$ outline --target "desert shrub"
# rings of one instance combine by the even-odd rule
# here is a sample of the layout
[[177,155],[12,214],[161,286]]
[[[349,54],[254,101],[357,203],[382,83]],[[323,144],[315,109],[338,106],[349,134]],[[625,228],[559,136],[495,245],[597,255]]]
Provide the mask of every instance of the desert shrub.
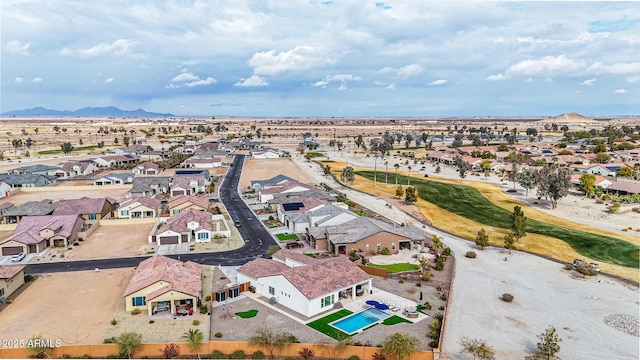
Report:
[[447,247],[443,250],[442,255],[447,257],[451,255],[451,249],[448,247]]
[[150,320],[149,323],[149,324],[153,324],[156,322],[154,320]]
[[470,251],[466,252],[465,256],[468,258],[476,258],[477,255],[476,254],[474,251]]
[[141,313],[140,309],[139,308],[135,308],[131,311],[131,315],[137,315]]
[[398,283],[399,282],[400,283],[404,283],[404,280],[403,279],[399,279]]
[[30,282],[34,280],[34,275],[30,274],[26,274],[25,276],[24,274],[24,281],[26,282]]
[[274,220],[274,218],[271,214],[268,219],[272,221]]
[[207,302],[211,301],[212,297],[209,295],[208,294],[205,298],[206,303]]
[[391,253],[389,249],[385,247],[385,249],[384,247],[381,251],[381,255],[390,255]]
[[71,356],[67,354],[62,354],[60,358],[63,359],[71,359]]
[[179,345],[172,343],[171,344],[167,344],[161,352],[164,359],[172,359],[176,358],[180,356],[180,349]]
[[447,296],[444,294],[443,293],[440,297],[440,300],[445,301],[447,301]]
[[348,360],[360,360],[358,356],[354,355],[350,357],[349,356]]
[[508,293],[505,293],[501,296],[501,300],[507,302],[512,302],[514,298],[514,296]]
[[417,287],[421,287],[423,285],[419,282],[417,283],[416,284]]
[[510,193],[515,193],[518,191],[515,189],[508,189],[507,192]]
[[445,308],[443,305],[439,307],[439,311],[440,309],[441,311],[445,309]]
[[375,352],[372,356],[372,360],[386,360],[386,356],[384,354]]
[[432,274],[430,272],[426,271],[421,275],[421,279],[424,281],[430,281],[432,276]]
[[225,354],[218,350],[214,350],[211,354],[210,358],[213,359],[225,359],[227,358]]
[[437,348],[438,346],[438,342],[437,340],[433,340],[429,342],[429,346],[433,348]]
[[263,352],[261,351],[255,351],[250,358],[255,359],[261,360],[265,358],[265,356]]
[[622,231],[626,231],[624,232],[628,231],[628,228],[623,228]]
[[572,270],[574,269],[572,264],[565,264],[563,268],[565,270]]
[[297,353],[305,360],[307,360],[313,357],[315,353],[314,352],[313,350],[308,348],[304,347]]
[[207,314],[208,312],[208,308],[206,304],[201,304],[203,305],[200,305],[199,309],[201,314]]
[[235,351],[230,355],[231,360],[232,359],[245,359],[246,356],[244,351],[240,349]]
[[194,319],[192,323],[194,326],[198,326],[200,323],[200,321],[196,319],[195,321]]
[[111,320],[111,325],[115,326],[116,324],[117,326],[117,321],[115,318]]
[[213,335],[217,338],[222,338],[223,336],[224,335],[220,332],[217,332]]
[[431,304],[428,301],[426,302],[422,305],[422,308],[427,310],[431,310],[432,308]]
[[579,273],[586,276],[591,276],[595,275],[596,272],[592,270],[585,266],[577,266],[575,270]]
[[111,337],[109,338],[105,338],[103,341],[104,344],[110,344],[115,343],[115,337]]

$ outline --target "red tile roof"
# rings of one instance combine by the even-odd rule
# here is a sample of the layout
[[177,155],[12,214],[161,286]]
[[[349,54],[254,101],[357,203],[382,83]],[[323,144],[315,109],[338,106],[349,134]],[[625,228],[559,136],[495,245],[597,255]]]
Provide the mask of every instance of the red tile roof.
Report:
[[184,203],[189,202],[194,205],[196,205],[205,209],[208,209],[209,205],[209,200],[203,197],[183,195],[179,195],[171,198],[168,205],[170,209],[180,205]]
[[10,279],[16,275],[26,267],[25,265],[8,265],[6,266],[0,266],[0,279]]
[[47,215],[43,216],[24,216],[14,231],[13,235],[1,242],[0,244],[10,241],[14,241],[25,244],[35,244],[40,242],[45,239],[40,235],[40,231],[44,229],[49,229],[53,230],[56,236],[67,238],[71,235],[74,227],[77,221],[85,222],[77,215]]
[[160,281],[166,281],[168,285],[146,295],[147,301],[170,290],[174,290],[188,295],[201,297],[202,283],[201,277],[202,273],[202,266],[196,263],[190,261],[184,262],[160,255],[156,255],[141,262],[138,266],[129,284],[125,290],[124,296],[134,293]]
[[196,209],[190,208],[175,215],[169,218],[164,226],[159,229],[159,234],[169,230],[179,233],[183,233],[192,231],[186,226],[191,222],[196,222],[199,226],[193,230],[197,231],[203,229],[211,231],[213,228],[212,214],[207,211],[201,211]]
[[55,205],[56,207],[52,215],[67,215],[90,214],[101,214],[106,201],[111,206],[117,202],[116,200],[108,198],[95,198],[83,197],[79,199],[59,200]]

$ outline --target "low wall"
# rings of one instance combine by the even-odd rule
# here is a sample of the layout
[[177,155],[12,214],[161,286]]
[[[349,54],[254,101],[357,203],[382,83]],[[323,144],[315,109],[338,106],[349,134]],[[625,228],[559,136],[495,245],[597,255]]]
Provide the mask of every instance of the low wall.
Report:
[[[21,188],[22,192],[29,193],[49,192],[54,191],[88,191],[105,190],[104,188],[93,186],[95,185],[86,185],[72,186],[62,185],[60,186],[49,186],[26,188]],[[129,185],[110,185],[107,190],[129,190],[131,187],[130,183]],[[73,178],[69,180],[74,180]]]
[[387,278],[387,273],[386,269],[373,267],[363,265],[359,265],[357,266],[368,274],[381,277],[383,278]]
[[16,223],[12,224],[0,224],[0,231],[14,231],[18,224]]
[[[314,351],[314,357],[347,359],[352,356],[357,356],[363,360],[371,359],[374,353],[380,353],[382,349],[377,347],[349,346],[339,349],[332,345],[304,344],[299,343],[287,345],[283,350],[274,350],[274,355],[281,357],[299,357],[299,351],[305,347]],[[79,357],[87,355],[93,358],[104,358],[118,353],[117,344],[98,344],[94,345],[80,345],[62,346],[51,350],[50,358],[59,358],[64,354],[73,357]],[[243,350],[247,356],[258,350],[269,356],[268,350],[245,342],[210,341],[202,344],[198,354],[211,354],[215,349],[225,354],[230,354],[237,350]],[[134,353],[134,357],[153,356],[160,356],[163,349],[168,343],[151,343],[144,344]],[[26,358],[30,355],[25,347],[16,349],[0,349],[0,358]],[[413,360],[434,360],[433,351],[413,351],[409,358]],[[190,354],[195,356],[196,352],[190,349],[187,343],[176,343],[180,348],[180,353],[184,355]]]
[[154,224],[159,218],[137,218],[135,219],[101,219],[99,222],[100,226],[116,226],[131,225],[135,225]]
[[95,220],[89,220],[85,222],[92,225],[85,231],[80,231],[76,234],[78,239],[87,240],[90,235],[97,230],[100,226],[100,222]]

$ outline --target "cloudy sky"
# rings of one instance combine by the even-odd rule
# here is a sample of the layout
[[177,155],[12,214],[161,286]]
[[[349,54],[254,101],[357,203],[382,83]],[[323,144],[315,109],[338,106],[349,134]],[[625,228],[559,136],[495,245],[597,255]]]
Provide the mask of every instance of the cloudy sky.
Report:
[[334,116],[338,117],[387,116],[557,115],[566,112],[577,112],[587,116],[640,114],[640,3],[606,2],[477,2],[391,0],[384,2],[361,0],[222,0],[128,1],[1,0],[1,112],[39,106],[60,110],[73,110],[88,106],[113,106],[182,115],[217,116]]

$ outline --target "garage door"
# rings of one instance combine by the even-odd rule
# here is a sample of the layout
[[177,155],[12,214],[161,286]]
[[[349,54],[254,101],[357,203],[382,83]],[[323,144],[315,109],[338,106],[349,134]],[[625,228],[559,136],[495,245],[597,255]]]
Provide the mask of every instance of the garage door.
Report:
[[2,250],[2,255],[5,256],[15,255],[20,253],[23,251],[23,247],[19,246],[16,246],[12,247],[3,247]]
[[172,236],[170,237],[162,237],[157,239],[159,239],[158,241],[159,245],[163,245],[178,244],[179,242],[179,237],[177,236]]

